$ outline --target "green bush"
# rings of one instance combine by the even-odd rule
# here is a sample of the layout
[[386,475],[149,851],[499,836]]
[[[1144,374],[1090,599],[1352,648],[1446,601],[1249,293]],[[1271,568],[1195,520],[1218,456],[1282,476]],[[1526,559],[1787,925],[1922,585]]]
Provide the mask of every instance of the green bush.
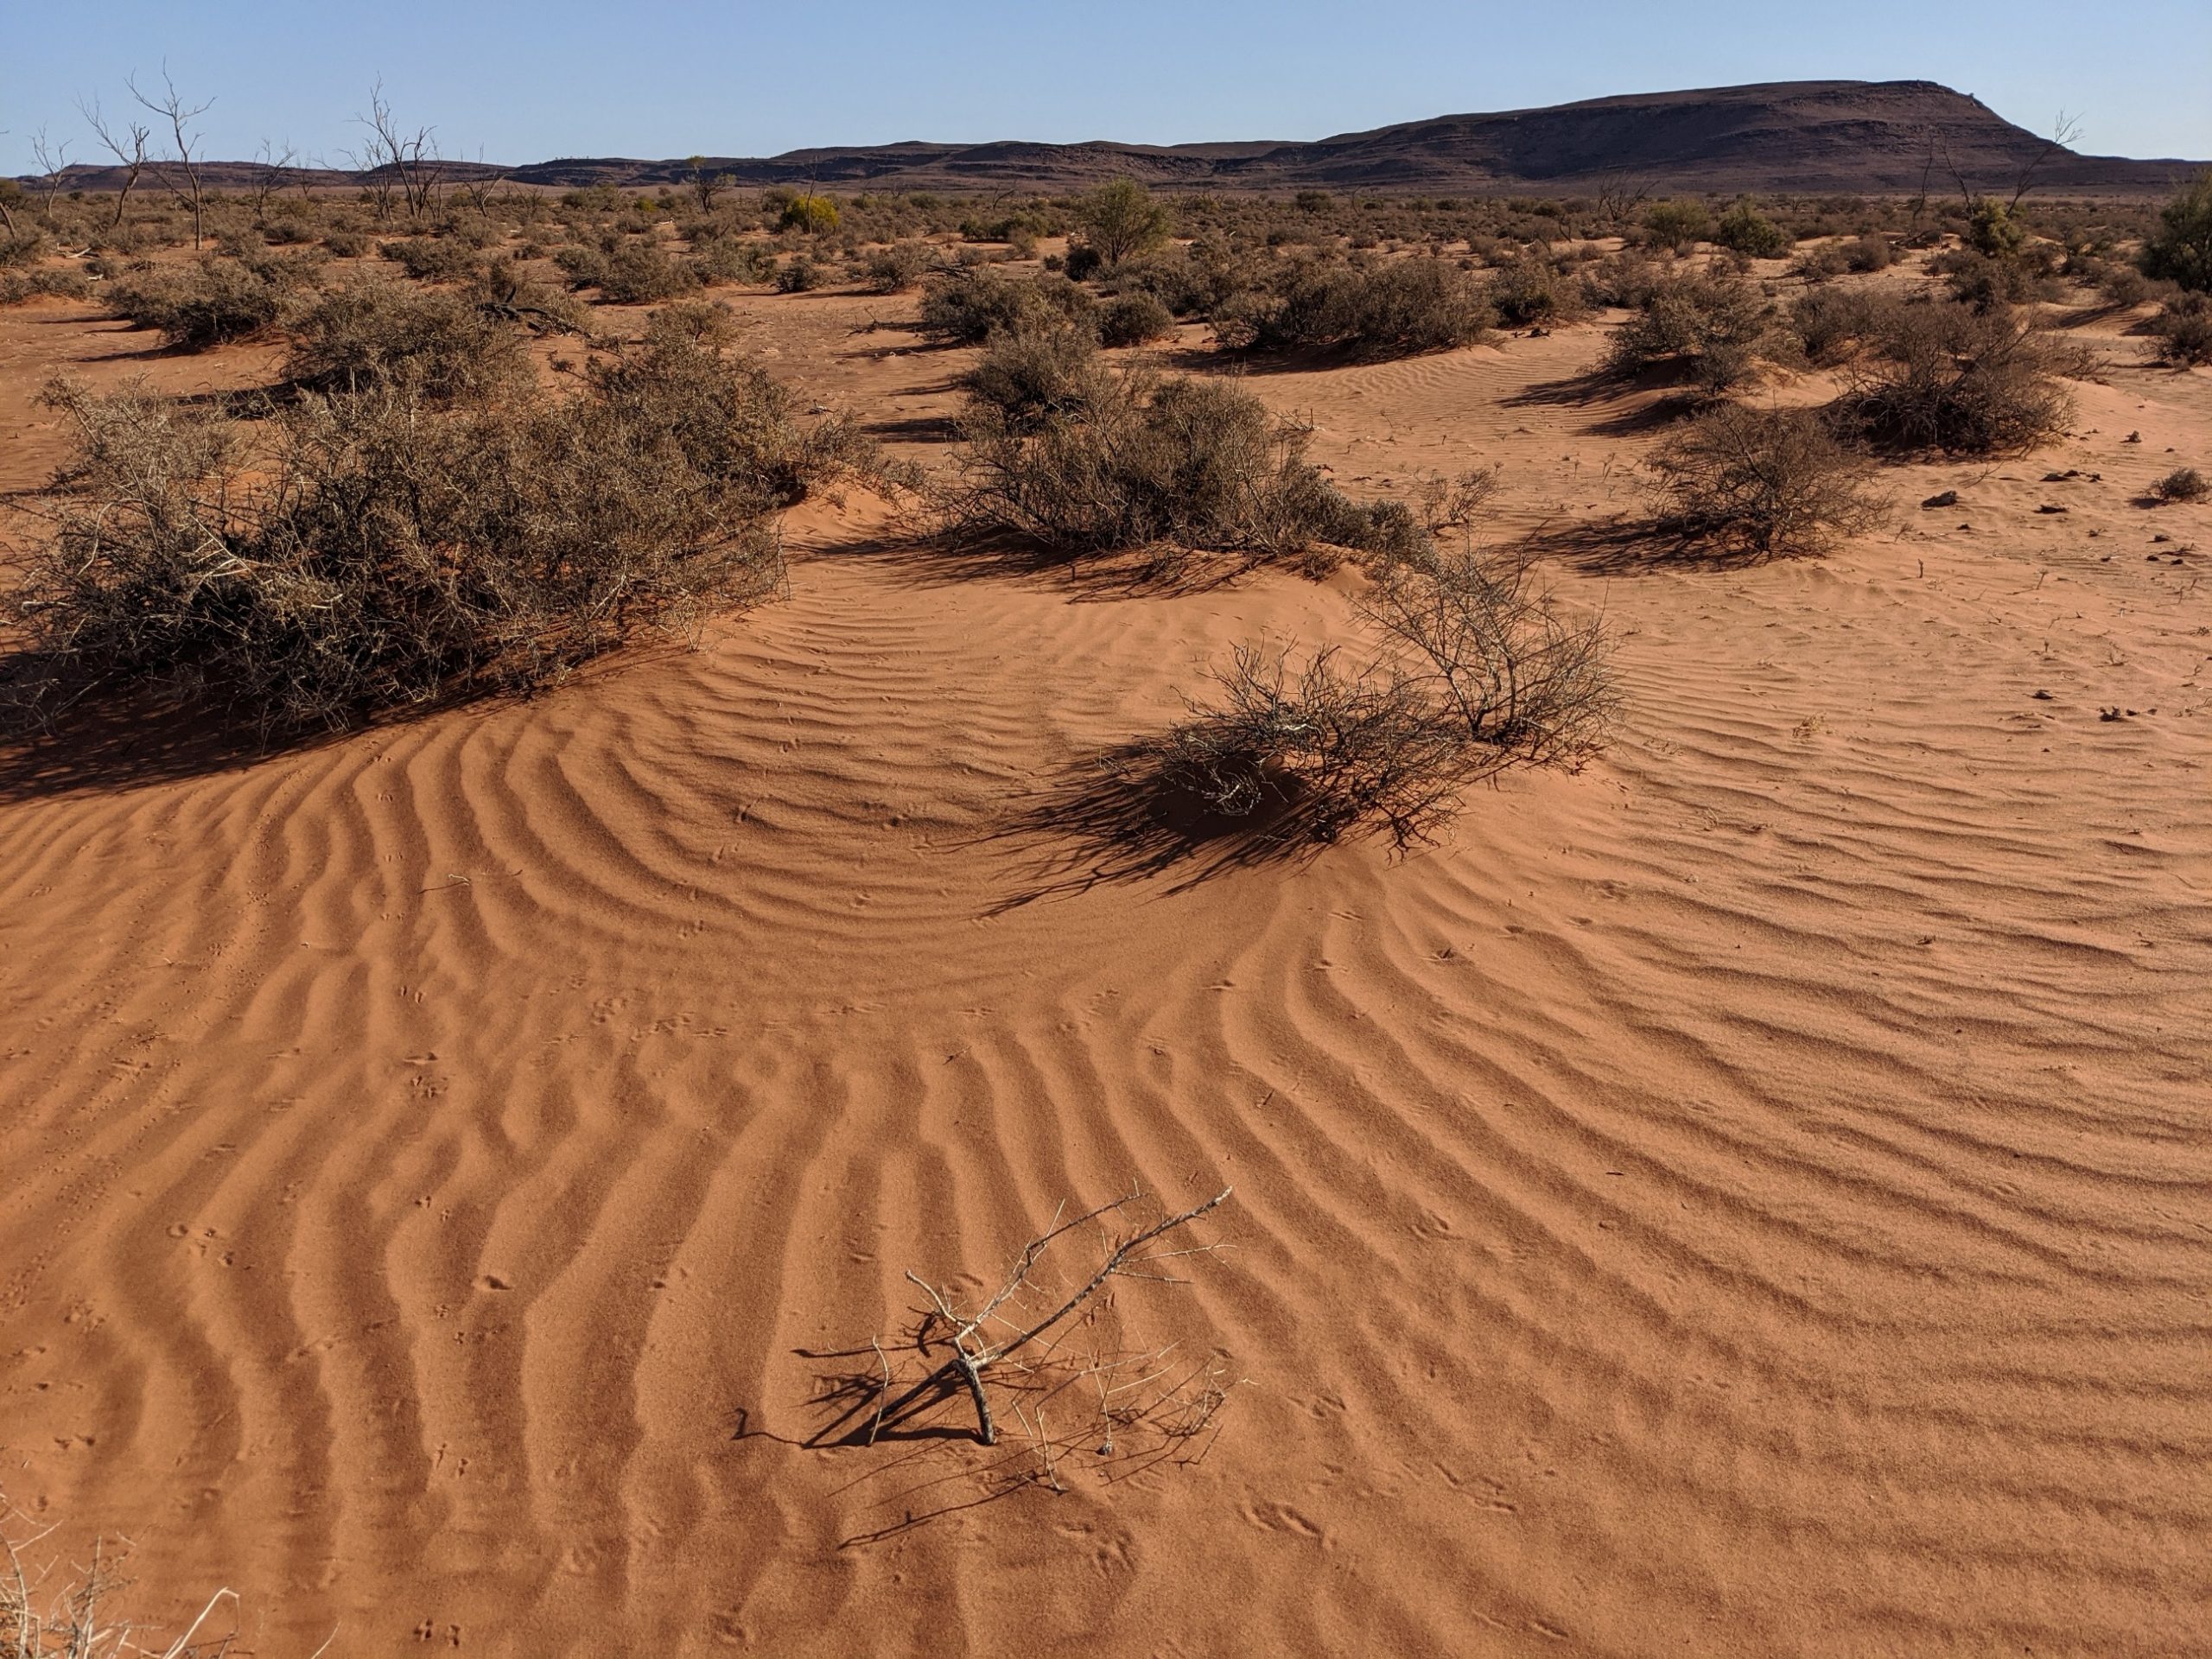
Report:
[[1109,268],[1167,239],[1173,222],[1166,207],[1154,200],[1144,186],[1133,179],[1116,179],[1090,192],[1077,202],[1073,214],[1083,232],[1084,241]]
[[821,234],[836,231],[840,223],[840,212],[835,201],[826,195],[806,192],[795,194],[784,203],[778,222],[778,229],[812,234]]
[[1657,245],[1686,252],[1708,236],[1712,227],[1711,215],[1705,204],[1692,199],[1673,199],[1656,203],[1646,210],[1643,226],[1651,241]]
[[1748,200],[1740,200],[1721,215],[1713,231],[1712,240],[1719,246],[1755,258],[1777,257],[1789,251],[1794,239],[1789,232],[1759,213]]
[[2175,281],[2186,289],[2200,292],[2212,290],[2212,168],[2199,171],[2161,210],[2159,228],[2145,244],[2140,260],[2143,273],[2154,279]]

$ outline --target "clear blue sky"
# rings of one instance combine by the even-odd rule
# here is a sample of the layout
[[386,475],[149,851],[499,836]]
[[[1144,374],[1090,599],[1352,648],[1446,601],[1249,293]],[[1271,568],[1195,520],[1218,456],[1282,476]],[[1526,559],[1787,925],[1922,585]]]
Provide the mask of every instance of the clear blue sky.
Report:
[[1445,113],[1524,107],[1609,94],[1779,79],[1926,78],[1974,93],[2008,119],[2045,131],[2061,107],[2084,120],[2080,148],[2094,153],[2212,159],[2212,0],[2062,0],[1675,3],[1300,0],[1101,0],[1084,7],[976,0],[898,5],[885,0],[668,0],[329,3],[327,0],[10,0],[0,57],[0,173],[31,170],[29,137],[43,123],[78,160],[99,158],[73,105],[94,95],[116,111],[132,70],[157,83],[164,59],[183,92],[219,100],[204,121],[211,156],[250,158],[264,137],[339,163],[376,77],[408,124],[433,124],[445,155],[512,163],[568,156],[768,155],[806,145],[900,140],[1308,138]]

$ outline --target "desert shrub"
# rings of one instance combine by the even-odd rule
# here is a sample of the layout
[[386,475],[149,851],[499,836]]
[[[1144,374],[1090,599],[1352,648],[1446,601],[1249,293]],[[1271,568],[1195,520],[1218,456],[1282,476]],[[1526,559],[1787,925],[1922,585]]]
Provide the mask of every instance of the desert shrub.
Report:
[[1789,306],[1789,326],[1802,345],[1806,358],[1816,365],[1828,366],[1846,359],[1856,346],[1870,336],[1892,302],[1859,289],[1821,288],[1797,296]]
[[1519,327],[1560,320],[1580,308],[1573,302],[1573,291],[1548,260],[1533,255],[1516,259],[1497,270],[1486,289],[1488,302],[1501,323]]
[[778,268],[773,284],[779,292],[792,294],[817,291],[826,284],[828,275],[826,268],[810,255],[801,252],[783,262]]
[[865,261],[863,270],[865,283],[870,292],[881,295],[898,293],[915,285],[936,262],[933,251],[926,243],[907,240],[873,251]]
[[1057,327],[1001,332],[991,337],[975,365],[963,378],[961,382],[976,405],[988,406],[1007,430],[1029,431],[1046,416],[1063,414],[1104,391],[1100,378],[1107,373],[1098,357],[1098,340],[1086,330],[1068,324]]
[[0,267],[20,266],[34,264],[46,251],[47,236],[35,226],[27,226],[22,229],[0,234]]
[[840,223],[840,213],[836,203],[826,195],[804,191],[793,195],[784,203],[778,221],[779,230],[818,234],[834,232]]
[[365,257],[370,250],[371,241],[365,234],[353,230],[340,229],[328,232],[321,238],[323,248],[334,257],[357,258]]
[[187,267],[156,267],[115,280],[105,286],[102,298],[111,312],[139,327],[160,330],[168,346],[195,352],[260,332],[274,323],[283,308],[287,289],[281,268],[254,268],[235,259],[210,257]]
[[758,242],[748,242],[732,235],[710,239],[687,262],[703,284],[768,283],[774,278],[779,264],[771,250]]
[[1828,413],[1838,434],[1891,450],[1985,454],[2022,451],[2057,436],[2070,416],[2073,401],[2056,377],[2081,365],[2031,321],[1999,311],[1979,312],[1954,302],[1894,305],[1881,313],[1866,357]]
[[2212,363],[2212,298],[2201,292],[2185,292],[2164,304],[2146,325],[2147,331],[2159,340],[2159,354],[2164,360],[2183,366]]
[[1154,200],[1144,186],[1133,179],[1113,180],[1085,194],[1077,204],[1073,215],[1082,232],[1084,242],[1108,268],[1166,240],[1173,223],[1166,207]]
[[2145,243],[2140,261],[2144,273],[2152,278],[2177,282],[2185,289],[2199,292],[2212,290],[2212,168],[2200,171],[2161,209],[2159,227]]
[[1974,200],[1961,236],[1966,246],[1987,258],[1999,261],[2009,260],[2018,253],[2025,242],[2028,231],[2017,214],[2005,204],[1988,196]]
[[1717,393],[1742,381],[1750,372],[1756,345],[1765,330],[1763,302],[1751,286],[1732,276],[1706,272],[1665,280],[1653,290],[1637,315],[1614,332],[1607,361],[1616,372],[1634,372],[1656,365],[1675,365],[1707,393]]
[[2116,308],[2131,309],[2152,296],[2152,285],[2137,267],[2129,264],[2112,264],[2099,270],[2094,280],[2098,293],[2107,302]]
[[1717,245],[1755,258],[1777,257],[1789,251],[1794,240],[1789,232],[1759,213],[1748,200],[1739,200],[1721,215],[1713,228],[1712,239]]
[[1148,293],[1136,292],[1119,296],[1102,305],[1096,318],[1099,341],[1110,348],[1142,345],[1173,334],[1175,323],[1174,315],[1164,302]]
[[1256,397],[1224,380],[1090,376],[1066,406],[1038,422],[1009,419],[989,404],[978,404],[963,426],[967,445],[962,474],[946,499],[948,528],[968,532],[1007,531],[1068,556],[1150,547],[1167,557],[1191,551],[1228,551],[1268,557],[1301,556],[1325,544],[1391,556],[1411,554],[1427,542],[1403,503],[1357,504],[1333,488],[1305,458],[1306,433],[1274,417]]
[[1843,252],[1847,269],[1853,273],[1866,274],[1886,270],[1894,261],[1894,253],[1887,238],[1878,233],[1869,233],[1857,238],[1845,246]]
[[1816,551],[1835,535],[1865,530],[1878,520],[1882,505],[1870,492],[1871,467],[1862,455],[1839,441],[1815,410],[1758,410],[1730,404],[1711,410],[1675,431],[1650,457],[1669,524],[1692,537],[1758,556]]
[[481,265],[477,251],[463,240],[441,237],[417,236],[385,242],[378,247],[380,256],[400,265],[409,277],[423,282],[464,282],[474,276]]
[[1983,311],[2056,296],[2056,289],[2049,276],[2047,264],[2018,251],[2005,257],[1991,257],[1970,246],[1944,251],[1929,260],[1929,270],[1944,277],[1950,296]]
[[2175,470],[2155,482],[2151,487],[2151,495],[2162,503],[2188,503],[2202,500],[2212,495],[2212,485],[2194,467],[2183,467]]
[[615,304],[648,303],[695,291],[700,285],[700,274],[690,260],[671,256],[646,239],[613,238],[603,247],[569,246],[556,251],[556,261],[575,288],[596,287],[602,300]]
[[1299,350],[1333,352],[1370,360],[1402,357],[1465,345],[1479,339],[1495,320],[1482,288],[1473,278],[1440,258],[1414,257],[1381,262],[1363,268],[1297,261],[1265,289],[1235,296],[1215,311],[1215,329],[1225,346],[1262,352]]
[[10,270],[0,274],[0,307],[18,304],[37,296],[84,298],[91,293],[91,283],[81,270],[68,267],[43,267],[22,271]]
[[315,296],[286,319],[292,344],[283,370],[288,379],[299,387],[332,394],[409,386],[433,403],[486,392],[521,375],[528,365],[520,330],[472,298],[445,290],[429,291],[365,275]]
[[1096,304],[1092,295],[1068,278],[1047,273],[1027,278],[1012,277],[983,267],[944,273],[925,283],[920,309],[921,329],[952,342],[979,343],[996,334],[1056,327],[1086,320]]
[[1585,296],[1589,303],[1598,307],[1642,308],[1666,279],[1657,264],[1640,251],[1624,251],[1587,264],[1580,274]]
[[1645,213],[1642,225],[1653,245],[1686,252],[1707,236],[1712,227],[1711,215],[1704,204],[1693,199],[1674,199],[1653,204]]
[[499,397],[430,410],[411,386],[299,398],[241,428],[136,391],[106,400],[64,385],[48,393],[77,428],[78,447],[52,540],[33,552],[3,604],[16,645],[3,677],[21,709],[48,716],[88,692],[162,689],[273,730],[345,726],[381,712],[478,693],[527,691],[647,630],[765,592],[779,573],[775,514],[861,455],[850,428],[834,421],[802,431],[779,389],[758,368],[664,334],[639,351],[590,365],[577,391],[561,397],[524,383]]
[[1400,849],[1433,840],[1473,785],[1514,766],[1577,766],[1599,747],[1613,703],[1600,626],[1569,624],[1533,584],[1526,564],[1460,554],[1402,563],[1389,568],[1358,608],[1379,648],[1367,664],[1346,669],[1337,650],[1319,651],[1294,676],[1286,654],[1243,646],[1218,680],[1223,696],[1167,733],[1156,747],[1161,783],[1222,819],[1257,821],[1271,837],[1332,841],[1365,828],[1387,833]]

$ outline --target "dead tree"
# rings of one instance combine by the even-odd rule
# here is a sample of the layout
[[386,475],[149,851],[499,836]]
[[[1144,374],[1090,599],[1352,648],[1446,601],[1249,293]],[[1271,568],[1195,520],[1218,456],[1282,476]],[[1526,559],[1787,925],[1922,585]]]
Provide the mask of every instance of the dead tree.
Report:
[[[880,1366],[880,1376],[849,1380],[831,1395],[852,1402],[834,1427],[848,1424],[872,1402],[873,1414],[864,1432],[853,1437],[865,1445],[944,1401],[964,1392],[974,1409],[979,1443],[995,1446],[1000,1433],[985,1379],[995,1367],[1032,1369],[1016,1358],[1041,1343],[1047,1353],[1058,1345],[1058,1333],[1116,1277],[1162,1280],[1166,1275],[1143,1269],[1174,1256],[1211,1253],[1212,1246],[1155,1250],[1166,1236],[1212,1211],[1231,1195],[1228,1188],[1197,1205],[1111,1236],[1104,1256],[1071,1293],[1058,1296],[1033,1317],[1014,1311],[1036,1295],[1035,1277],[1051,1248],[1069,1233],[1110,1216],[1122,1216],[1141,1198],[1137,1192],[1053,1225],[1025,1245],[997,1291],[973,1313],[963,1312],[953,1295],[909,1271],[906,1275],[929,1300],[908,1339],[931,1369],[899,1393],[880,1338],[869,1344]],[[1167,1426],[1172,1433],[1192,1433],[1210,1420],[1222,1396],[1209,1367],[1178,1376],[1169,1357],[1171,1346],[1142,1353],[1093,1353],[1069,1365],[1048,1392],[1086,1380],[1096,1388],[1106,1427],[1103,1451],[1111,1452],[1113,1425],[1141,1417]],[[1015,1413],[1039,1445],[1050,1478],[1052,1442],[1017,1403]],[[1142,1410],[1116,1414],[1116,1400],[1141,1389],[1147,1391]]]
[[164,67],[164,92],[158,100],[137,86],[134,79],[125,82],[135,100],[168,124],[176,154],[175,160],[182,175],[181,184],[162,162],[152,162],[156,175],[177,201],[192,213],[194,251],[202,248],[204,237],[204,200],[198,161],[194,153],[200,136],[188,125],[212,107],[213,99],[196,106],[186,106]]
[[147,147],[151,136],[151,129],[133,120],[119,128],[109,125],[96,99],[89,106],[80,102],[79,111],[104,147],[113,156],[124,175],[109,226],[111,232],[121,225],[126,210],[128,200],[148,162]]
[[259,147],[257,172],[251,193],[256,226],[266,226],[269,200],[289,181],[296,169],[296,151],[289,145],[279,154],[275,152],[270,141],[264,139]]
[[42,212],[50,223],[53,218],[54,200],[64,181],[67,146],[67,142],[56,144],[50,141],[47,130],[42,126],[32,139],[32,153],[41,169],[41,183],[43,192]]
[[443,171],[431,128],[421,126],[410,133],[400,125],[383,92],[381,79],[372,89],[369,114],[354,118],[366,133],[361,149],[353,154],[355,170],[361,174],[379,219],[389,219],[395,186],[409,218],[419,218],[435,205]]

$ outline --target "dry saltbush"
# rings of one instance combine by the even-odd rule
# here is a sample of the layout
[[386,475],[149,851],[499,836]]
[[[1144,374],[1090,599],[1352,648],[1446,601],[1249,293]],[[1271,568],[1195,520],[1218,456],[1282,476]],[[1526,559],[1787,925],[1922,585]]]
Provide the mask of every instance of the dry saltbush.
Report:
[[840,420],[802,429],[766,373],[663,330],[628,353],[592,363],[579,391],[561,397],[525,384],[439,410],[404,379],[351,394],[309,395],[237,428],[137,389],[107,399],[64,384],[47,394],[79,432],[52,537],[24,559],[22,579],[0,601],[16,639],[0,682],[18,714],[48,721],[85,696],[161,690],[274,731],[346,726],[384,711],[476,694],[529,691],[647,630],[678,628],[708,608],[760,597],[781,579],[778,514],[818,483],[872,464],[868,448]]
[[1290,262],[1272,275],[1266,286],[1237,294],[1215,308],[1211,321],[1224,346],[1262,352],[1327,351],[1369,360],[1386,359],[1447,349],[1478,340],[1497,319],[1484,290],[1474,279],[1440,258],[1412,257],[1357,267],[1305,260]]
[[1466,552],[1395,562],[1386,569],[1359,612],[1381,646],[1368,661],[1346,668],[1338,649],[1319,650],[1294,673],[1286,654],[1243,645],[1218,679],[1223,698],[1170,730],[1155,747],[1161,783],[1222,819],[1260,820],[1272,837],[1332,841],[1364,826],[1385,831],[1399,849],[1432,840],[1472,785],[1512,766],[1577,766],[1599,749],[1613,707],[1602,624],[1568,622],[1534,582],[1526,562]]
[[2073,411],[2073,400],[2058,377],[2090,372],[2085,353],[2060,343],[2031,320],[1999,310],[1979,311],[1952,302],[1894,305],[1879,313],[1866,344],[1867,356],[1852,372],[1845,392],[1828,409],[1828,418],[1840,435],[1892,451],[1986,454],[2024,451],[2059,436]]
[[982,266],[940,274],[925,283],[918,322],[923,331],[956,343],[981,343],[997,335],[1086,325],[1096,302],[1088,291],[1065,277],[1049,273],[1026,278],[1011,277]]
[[296,386],[327,393],[357,393],[408,383],[431,402],[483,395],[520,378],[529,367],[522,333],[512,322],[470,296],[446,290],[430,290],[364,274],[314,296],[286,319],[291,345],[282,372]]
[[1730,404],[1712,410],[1669,435],[1649,458],[1669,524],[1694,538],[1758,556],[1818,551],[1838,536],[1866,530],[1879,521],[1885,503],[1871,489],[1872,466],[1864,455],[1838,440],[1817,412],[1805,410],[1760,410]]
[[304,276],[304,269],[285,261],[269,260],[250,264],[239,260],[211,257],[188,266],[156,267],[115,280],[103,289],[103,301],[112,314],[141,327],[160,330],[168,346],[182,351],[196,351],[262,332],[277,321],[289,295]]
[[1764,304],[1757,291],[1739,278],[1707,271],[1662,282],[1644,300],[1639,314],[1616,330],[1609,351],[1609,365],[1618,372],[1634,372],[1661,363],[1681,366],[1701,391],[1714,396],[1742,382],[1750,373],[1757,348],[1767,328]]
[[992,337],[962,382],[976,408],[990,408],[1009,430],[1030,430],[1048,416],[1065,414],[1087,401],[1110,395],[1110,373],[1099,357],[1099,340],[1086,330],[1071,325],[999,334]]
[[1085,372],[1059,408],[1012,415],[991,403],[975,402],[962,425],[967,446],[959,475],[941,496],[946,530],[956,534],[1010,533],[1067,556],[1148,548],[1166,560],[1191,551],[1224,551],[1270,558],[1302,556],[1324,545],[1395,557],[1426,549],[1427,537],[1403,503],[1357,504],[1335,489],[1305,457],[1307,433],[1274,416],[1255,397],[1224,381]]

